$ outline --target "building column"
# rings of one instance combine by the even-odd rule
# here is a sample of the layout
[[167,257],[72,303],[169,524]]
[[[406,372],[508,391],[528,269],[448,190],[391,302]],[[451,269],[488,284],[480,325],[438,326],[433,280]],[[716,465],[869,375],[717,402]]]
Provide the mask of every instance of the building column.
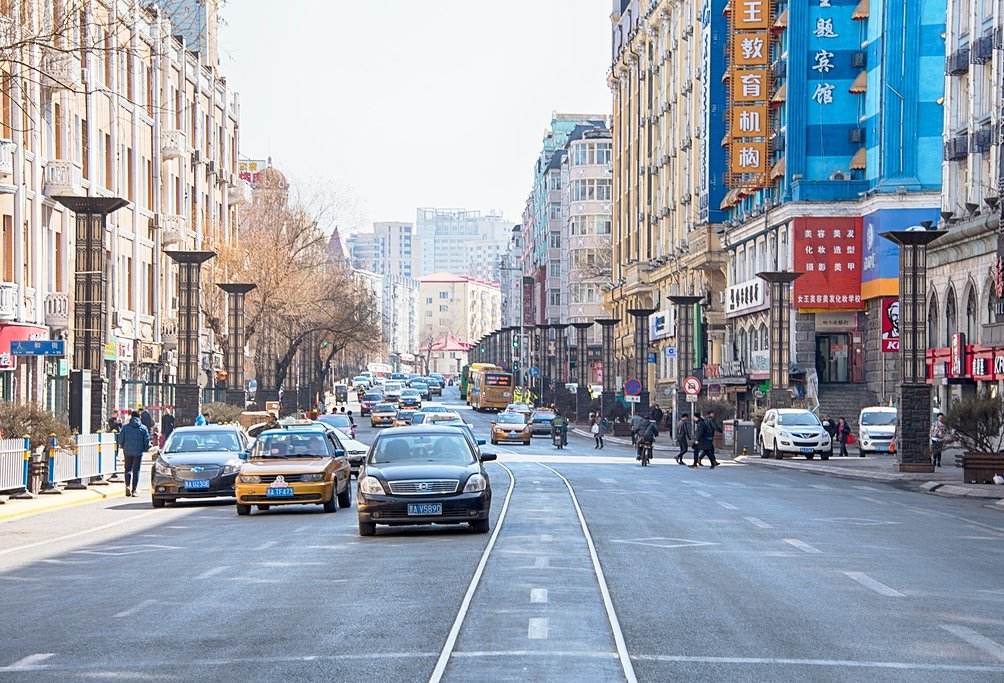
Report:
[[199,413],[201,401],[199,382],[200,365],[199,360],[199,340],[201,313],[201,265],[216,256],[214,251],[165,251],[166,255],[178,265],[178,368],[175,405],[176,426],[192,426]]
[[899,359],[901,381],[898,406],[897,447],[897,467],[900,472],[933,473],[934,467],[930,453],[931,405],[931,387],[926,380],[927,320],[927,296],[926,279],[928,246],[947,232],[940,230],[902,230],[882,233],[882,237],[899,245],[900,257],[899,289],[900,313],[900,342]]
[[563,388],[563,385],[568,382],[570,378],[569,365],[568,341],[566,332],[569,325],[565,323],[551,325],[555,332],[556,358],[555,381],[557,386]]
[[[74,212],[76,217],[73,308],[73,369],[71,373],[69,417],[70,427],[80,433],[92,433],[102,430],[107,414],[104,368],[104,347],[108,313],[106,303],[107,278],[109,259],[104,242],[108,214],[128,204],[123,198],[59,196],[52,198]],[[15,224],[15,234],[21,233]]]
[[576,331],[576,362],[577,404],[576,420],[581,422],[587,420],[591,398],[589,387],[588,350],[587,333],[594,323],[590,322],[576,322],[571,325]]
[[790,328],[791,304],[791,284],[802,274],[790,272],[762,272],[756,274],[770,286],[771,298],[769,313],[770,369],[770,389],[768,397],[768,405],[773,408],[785,408],[791,406],[790,380],[789,376],[791,348]]
[[640,395],[640,400],[635,409],[643,415],[647,415],[649,409],[650,395],[650,388],[648,384],[647,359],[649,344],[649,316],[658,309],[652,308],[634,308],[627,311],[635,320],[635,329],[633,341],[634,361],[633,373],[642,385],[642,391]]
[[675,337],[677,352],[676,373],[673,404],[674,422],[673,429],[676,429],[675,424],[684,408],[680,401],[684,379],[693,372],[695,364],[695,355],[693,314],[696,305],[703,301],[704,297],[693,295],[677,295],[668,297],[676,308],[676,322]]
[[614,356],[614,337],[615,327],[620,323],[620,319],[598,319],[594,321],[602,327],[602,359],[603,387],[601,403],[601,413],[605,416],[609,416],[615,403],[616,398]]
[[251,283],[224,283],[216,285],[222,290],[227,293],[228,351],[224,360],[227,373],[227,389],[226,400],[228,404],[239,406],[243,409],[246,404],[246,397],[244,371],[245,321],[245,295],[257,286]]

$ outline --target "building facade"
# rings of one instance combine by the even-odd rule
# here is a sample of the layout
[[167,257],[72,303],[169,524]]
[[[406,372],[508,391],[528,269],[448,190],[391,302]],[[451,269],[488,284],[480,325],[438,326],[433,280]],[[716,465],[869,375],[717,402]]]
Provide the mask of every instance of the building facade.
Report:
[[499,329],[501,321],[501,295],[498,283],[462,275],[447,273],[435,273],[419,279],[419,349],[424,354],[429,345],[450,335],[466,343],[473,343],[488,333]]
[[460,209],[420,208],[417,212],[416,229],[419,257],[419,274],[424,276],[436,273],[447,272],[498,282],[500,278],[499,263],[508,248],[512,224],[496,212],[483,214],[479,211]]
[[[236,239],[238,208],[250,202],[250,186],[238,176],[239,105],[210,52],[198,53],[176,34],[171,11],[122,1],[109,3],[85,2],[61,23],[68,29],[55,39],[75,50],[24,48],[20,65],[5,65],[0,88],[3,105],[0,139],[0,211],[3,217],[0,304],[0,398],[39,402],[59,415],[65,415],[72,343],[74,255],[75,243],[73,214],[52,197],[69,195],[123,198],[129,203],[108,217],[107,318],[105,353],[106,403],[113,412],[172,400],[166,388],[174,382],[177,320],[176,267],[162,252],[166,249],[212,248]],[[66,339],[67,355],[62,360],[12,356],[10,341],[25,339]],[[209,43],[216,44],[215,1],[195,27]],[[52,31],[48,14],[35,10],[23,30],[37,35]],[[209,334],[202,334],[203,367],[223,367]]]
[[418,309],[419,285],[416,279],[396,275],[384,275],[382,284],[383,302],[382,318],[383,322],[383,336],[392,362],[412,366],[419,348]]
[[418,274],[418,252],[414,242],[414,228],[412,224],[403,222],[375,222],[372,232],[351,234],[348,240],[348,250],[353,266],[389,276],[412,279]]

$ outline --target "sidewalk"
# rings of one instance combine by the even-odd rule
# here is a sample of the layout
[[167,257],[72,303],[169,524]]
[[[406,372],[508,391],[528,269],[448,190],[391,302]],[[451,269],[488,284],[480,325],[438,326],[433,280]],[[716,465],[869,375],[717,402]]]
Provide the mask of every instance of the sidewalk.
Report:
[[[633,447],[630,438],[614,437],[608,434],[603,437],[605,441],[613,444]],[[678,453],[680,448],[669,445],[662,445],[656,442],[653,446],[654,451]],[[574,426],[571,430],[574,434],[590,439],[594,438],[592,434],[588,431]]]
[[895,471],[895,460],[889,456],[876,456],[843,458],[835,457],[825,461],[798,459],[788,459],[784,460],[766,459],[754,456],[740,456],[736,459],[744,464],[825,474],[844,478],[903,484],[934,494],[1004,501],[1004,486],[969,484],[963,483],[963,469],[950,464],[936,469],[934,473],[903,473]]
[[100,501],[123,497],[125,492],[124,481],[111,482],[106,486],[91,486],[87,489],[77,490],[63,490],[58,494],[39,494],[30,499],[16,499],[4,497],[0,497],[4,504],[0,505],[0,522],[4,522],[60,509],[74,507]]

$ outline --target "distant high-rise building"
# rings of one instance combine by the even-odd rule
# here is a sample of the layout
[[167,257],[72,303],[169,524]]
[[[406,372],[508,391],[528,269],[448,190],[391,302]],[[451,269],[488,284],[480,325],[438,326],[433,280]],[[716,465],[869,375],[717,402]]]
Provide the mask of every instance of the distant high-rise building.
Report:
[[170,17],[174,34],[182,37],[185,42],[186,48],[199,54],[200,62],[214,68],[218,65],[218,22],[219,0],[161,0],[160,5],[164,12]]
[[354,267],[389,276],[410,279],[416,276],[418,268],[418,256],[414,243],[414,228],[412,224],[403,222],[378,222],[373,224],[373,231],[368,233],[355,233],[348,238],[349,256]]
[[419,243],[419,254],[420,274],[425,275],[441,272],[447,272],[494,281],[500,280],[499,260],[507,251],[511,235],[512,224],[495,212],[484,214],[477,210],[422,208],[417,211],[416,231]]

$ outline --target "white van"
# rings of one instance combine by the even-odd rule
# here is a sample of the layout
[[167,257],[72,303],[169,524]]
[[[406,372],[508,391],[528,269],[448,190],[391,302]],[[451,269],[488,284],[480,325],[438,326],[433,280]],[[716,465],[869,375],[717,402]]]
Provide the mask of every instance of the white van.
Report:
[[896,407],[880,406],[862,408],[859,415],[858,442],[861,456],[865,456],[869,453],[884,452],[888,453],[890,445],[895,433],[897,421],[897,411]]

